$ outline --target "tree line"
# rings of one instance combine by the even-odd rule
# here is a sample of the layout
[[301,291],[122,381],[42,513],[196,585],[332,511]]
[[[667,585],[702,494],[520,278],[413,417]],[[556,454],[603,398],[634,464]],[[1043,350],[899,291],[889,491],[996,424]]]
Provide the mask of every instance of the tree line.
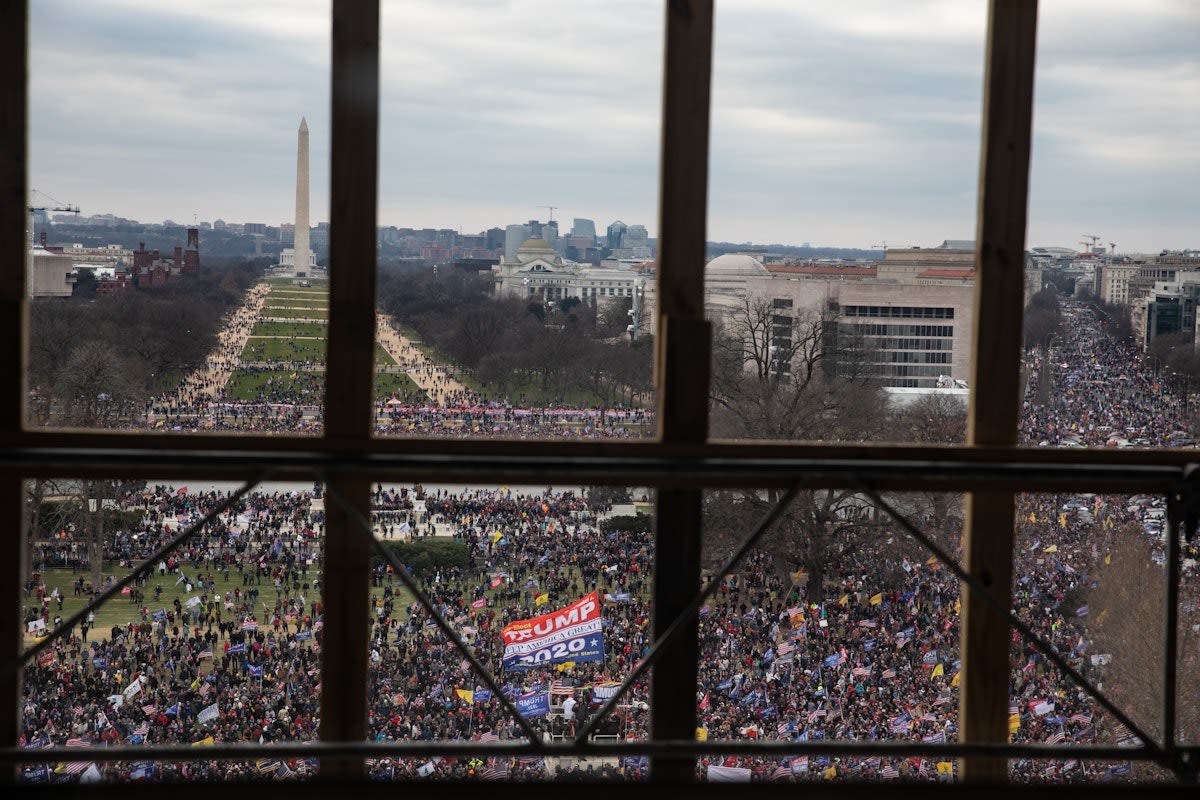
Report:
[[455,269],[440,269],[381,263],[378,272],[377,300],[381,309],[476,379],[490,399],[506,399],[516,403],[536,397],[566,404],[610,407],[642,405],[652,388],[652,337],[647,334],[631,341],[627,331],[631,298],[610,298],[593,305],[572,297],[550,302],[539,298],[493,298],[490,275]]
[[240,259],[210,260],[199,274],[174,276],[165,285],[152,289],[130,289],[118,294],[61,298],[36,298],[30,303],[28,369],[29,402],[28,417],[32,424],[87,427],[114,424],[134,413],[152,396],[177,384],[183,373],[202,365],[215,346],[225,313],[240,303],[261,272],[261,264]]

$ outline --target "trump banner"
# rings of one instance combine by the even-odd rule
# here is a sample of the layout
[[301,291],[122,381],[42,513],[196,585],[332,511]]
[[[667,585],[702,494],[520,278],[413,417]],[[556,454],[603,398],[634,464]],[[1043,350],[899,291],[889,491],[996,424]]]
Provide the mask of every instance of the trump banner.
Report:
[[566,607],[527,620],[518,620],[504,627],[501,633],[504,644],[503,671],[525,670],[536,666],[562,663],[567,661],[580,662],[602,660],[604,656],[601,607],[595,591]]

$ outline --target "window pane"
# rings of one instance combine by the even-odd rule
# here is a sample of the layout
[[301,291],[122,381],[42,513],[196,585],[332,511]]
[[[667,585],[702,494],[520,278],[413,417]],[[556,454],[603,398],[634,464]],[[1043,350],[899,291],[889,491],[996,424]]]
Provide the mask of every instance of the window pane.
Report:
[[[702,613],[698,712],[704,740],[837,741],[841,740],[952,743],[957,740],[959,645],[959,588],[957,578],[865,496],[850,492],[804,491],[740,563],[734,566]],[[731,756],[700,759],[698,767],[702,780],[742,779],[788,782],[831,780],[944,780],[953,774],[952,759],[819,757],[794,754],[781,758]],[[705,504],[704,562],[711,580],[777,500],[781,492],[711,491]],[[885,502],[957,558],[962,518],[961,495],[904,493],[887,497]]]
[[[1129,447],[1192,447],[1196,432],[1193,394],[1197,378],[1195,297],[1200,265],[1194,222],[1200,203],[1200,160],[1194,144],[1199,133],[1194,53],[1188,34],[1200,21],[1200,11],[1185,3],[1159,4],[1133,16],[1111,3],[1081,8],[1069,2],[1041,3],[1030,185],[1028,245],[1040,269],[1042,288],[1026,311],[1026,360],[1030,375],[1039,379],[1026,395],[1037,431],[1030,431],[1027,444]],[[1080,124],[1089,109],[1123,109],[1105,125]]]
[[382,11],[379,284],[382,337],[394,364],[383,369],[377,389],[377,431],[380,435],[569,438],[645,437],[654,434],[652,289],[658,165],[662,40],[662,7],[641,2],[557,4],[546,0],[526,0],[513,6],[434,2],[385,4]]
[[[319,432],[323,404],[325,327],[328,315],[322,286],[328,261],[327,182],[330,6],[328,0],[246,4],[190,0],[166,5],[133,0],[86,3],[55,0],[30,5],[29,260],[30,324],[28,425],[32,426],[301,434]],[[311,255],[296,263],[297,245]],[[308,236],[296,237],[297,220]]]
[[[1159,495],[1018,495],[1013,610],[1073,668],[1096,686],[1135,724],[1157,740],[1162,734],[1165,573],[1165,500]],[[1010,726],[1014,743],[1138,746],[1138,740],[1121,722],[1029,643],[1014,640]],[[1074,762],[1067,758],[1056,761],[1013,760],[1009,766],[1015,779],[1023,781],[1171,780],[1170,773],[1146,762]],[[1195,741],[1195,714],[1186,710],[1196,690],[1195,675],[1181,674],[1181,735]],[[1189,628],[1197,619],[1193,603],[1182,615]]]
[[[581,730],[627,676],[648,647],[653,507],[645,490],[587,486],[576,489],[524,486],[467,487],[377,484],[372,499],[374,535],[398,559],[544,741],[563,742]],[[371,593],[370,737],[382,741],[510,741],[528,738],[523,730],[400,578],[391,563],[375,557]],[[401,778],[606,781],[645,779],[645,770],[640,758],[624,763],[615,758],[465,758],[376,760],[371,767],[376,778]],[[597,727],[591,742],[647,739],[648,673]]]
[[[228,780],[250,776],[301,777],[315,773],[315,759],[273,759],[267,752],[254,762],[163,762],[150,767],[137,759],[137,747],[147,744],[212,744],[314,741],[318,736],[322,610],[321,584],[323,500],[311,484],[264,484],[229,505],[234,483],[59,479],[26,481],[29,545],[22,613],[26,648],[39,645],[48,633],[62,632],[28,663],[23,676],[21,735],[28,746],[126,747],[127,762],[100,761],[99,780],[130,780],[145,772],[147,780]],[[153,562],[110,599],[73,620],[92,599],[127,578],[150,555],[223,504],[227,508],[164,557]],[[59,779],[79,782],[88,762],[77,772],[54,762],[28,764],[26,780]]]
[[966,405],[974,298],[974,225],[979,154],[985,3],[855,4],[832,13],[826,3],[722,3],[716,12],[706,307],[715,325],[712,436],[725,439],[963,442],[966,428],[923,423]]

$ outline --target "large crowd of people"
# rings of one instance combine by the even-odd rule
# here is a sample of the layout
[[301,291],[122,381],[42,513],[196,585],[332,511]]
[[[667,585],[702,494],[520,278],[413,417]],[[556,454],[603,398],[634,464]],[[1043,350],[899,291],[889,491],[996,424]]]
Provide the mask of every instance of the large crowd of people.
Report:
[[[104,630],[73,630],[25,671],[23,745],[313,741],[319,732],[321,612],[319,555],[324,520],[311,491],[249,495],[136,584],[129,622]],[[897,546],[905,534],[883,518],[869,524],[812,595],[767,552],[756,552],[725,577],[701,613],[698,725],[709,741],[754,739],[954,742],[958,735],[959,581],[915,544]],[[649,586],[654,555],[649,533],[608,528],[582,495],[570,491],[514,492],[501,488],[442,491],[380,486],[373,495],[376,534],[386,540],[448,534],[467,546],[470,565],[418,572],[423,588],[484,664],[500,671],[503,626],[568,604],[593,591],[603,598],[604,660],[497,674],[508,695],[547,694],[549,709],[529,721],[546,740],[570,735],[560,701],[577,699],[581,725],[645,655],[649,646]],[[1119,537],[1132,535],[1156,563],[1163,559],[1162,527],[1150,521],[1158,502],[1112,495],[1019,495],[1013,611],[1080,672],[1108,686],[1121,703],[1120,665],[1093,649],[1099,620],[1086,611]],[[520,739],[523,732],[417,604],[408,599],[385,563],[373,575],[369,731],[375,741]],[[1185,410],[1127,344],[1105,336],[1091,308],[1071,304],[1072,323],[1045,359],[1031,364],[1021,437],[1029,445],[1181,444]],[[1014,742],[1129,744],[1129,733],[1029,645],[1014,637],[1010,730]],[[571,418],[587,436],[626,435],[647,420],[630,411],[609,420],[594,411],[385,405],[379,409],[381,432],[542,435]],[[369,773],[377,779],[640,780],[646,776],[643,759],[556,763],[541,759],[371,759]],[[696,760],[701,780],[715,770],[763,781],[894,779],[935,782],[954,775],[950,759],[727,757]],[[161,486],[126,491],[117,504],[143,512],[139,529],[111,532],[104,544],[108,564],[134,564],[224,497]],[[263,759],[256,763],[155,764],[146,778],[287,777],[312,772],[308,760]],[[1012,761],[1015,780],[1100,780],[1147,774],[1129,762]],[[634,740],[648,737],[648,683],[640,681],[599,729],[601,735]],[[35,569],[83,568],[79,549],[58,541],[41,545]],[[1197,624],[1196,545],[1190,544],[1183,573],[1185,625]],[[137,779],[139,762],[98,760],[92,768],[105,780]],[[185,582],[193,599],[158,609],[154,601],[163,583]],[[959,514],[941,516],[935,534],[958,556]],[[31,587],[27,619],[49,622],[46,586]],[[26,770],[30,781],[54,774],[39,764]]]

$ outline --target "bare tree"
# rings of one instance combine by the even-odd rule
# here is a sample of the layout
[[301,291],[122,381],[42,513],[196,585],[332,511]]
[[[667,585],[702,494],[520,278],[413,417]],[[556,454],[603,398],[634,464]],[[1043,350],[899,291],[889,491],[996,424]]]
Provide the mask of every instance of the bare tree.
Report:
[[[1102,677],[1104,689],[1151,735],[1161,736],[1163,634],[1162,618],[1166,585],[1164,569],[1153,559],[1153,548],[1138,526],[1122,526],[1112,530],[1110,551],[1093,576],[1093,587],[1085,595],[1088,608],[1087,630],[1093,641],[1094,653],[1110,656]],[[1194,580],[1181,583],[1180,607],[1177,727],[1179,742],[1200,741],[1200,635],[1195,626],[1200,593]],[[1097,725],[1096,729],[1117,735],[1111,720]]]
[[[875,438],[887,428],[886,400],[871,371],[871,354],[857,338],[840,333],[832,313],[805,311],[795,314],[762,297],[748,297],[717,321],[714,335],[712,385],[712,430],[715,437],[743,439],[863,441]],[[779,573],[804,572],[808,598],[822,597],[827,572],[880,531],[874,510],[862,495],[851,490],[823,489],[801,492],[777,524],[762,540],[762,548],[772,553]],[[782,492],[770,489],[758,491],[727,490],[710,494],[705,529],[705,562],[710,568],[722,562],[761,516],[781,498]]]

